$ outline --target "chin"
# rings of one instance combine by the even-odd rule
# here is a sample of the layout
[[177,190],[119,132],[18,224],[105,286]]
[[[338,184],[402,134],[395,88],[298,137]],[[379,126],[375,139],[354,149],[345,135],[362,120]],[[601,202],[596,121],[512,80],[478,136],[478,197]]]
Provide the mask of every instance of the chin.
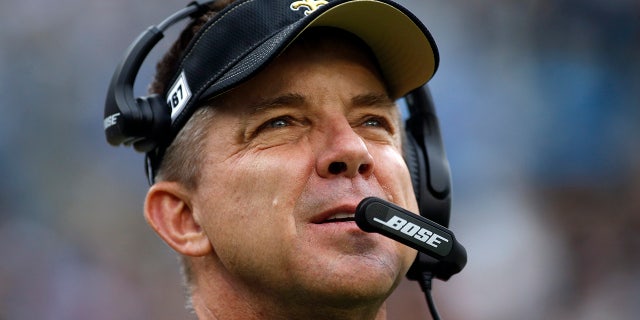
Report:
[[319,288],[317,298],[324,299],[327,304],[336,307],[349,308],[357,306],[365,306],[375,304],[382,304],[399,284],[401,277],[395,278],[391,278],[377,274],[370,274],[367,272],[355,272],[346,277],[337,277],[336,281],[325,282],[323,288]]
[[399,257],[389,253],[385,254],[377,253],[367,253],[356,255],[348,255],[336,258],[329,264],[325,265],[326,269],[324,282],[331,283],[333,288],[346,292],[351,292],[355,296],[374,296],[387,295],[400,281],[408,269]]

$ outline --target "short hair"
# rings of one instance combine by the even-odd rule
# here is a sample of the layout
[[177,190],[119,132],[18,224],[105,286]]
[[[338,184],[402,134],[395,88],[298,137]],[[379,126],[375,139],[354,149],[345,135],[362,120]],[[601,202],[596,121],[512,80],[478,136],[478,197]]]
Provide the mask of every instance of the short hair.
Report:
[[[215,110],[208,105],[202,107],[195,111],[188,121],[165,151],[163,157],[158,166],[155,181],[177,181],[192,190],[198,186],[198,175],[202,161],[207,124],[213,116]],[[227,6],[237,0],[218,0],[209,5],[208,10],[187,25],[178,38],[156,65],[156,73],[149,89],[149,93],[165,94],[170,81],[186,48],[194,36],[206,22]]]
[[[174,181],[180,183],[190,190],[195,190],[198,185],[198,178],[201,168],[205,139],[209,123],[214,115],[215,109],[209,105],[197,109],[164,152],[163,158],[158,165],[156,176],[151,179],[155,181]],[[237,0],[218,0],[209,5],[208,10],[190,22],[181,33],[178,38],[156,65],[156,72],[148,91],[153,94],[165,94],[170,81],[186,48],[194,36],[206,22],[227,6]],[[187,310],[193,313],[192,296],[193,273],[191,262],[187,257],[180,255],[181,272],[184,286]]]

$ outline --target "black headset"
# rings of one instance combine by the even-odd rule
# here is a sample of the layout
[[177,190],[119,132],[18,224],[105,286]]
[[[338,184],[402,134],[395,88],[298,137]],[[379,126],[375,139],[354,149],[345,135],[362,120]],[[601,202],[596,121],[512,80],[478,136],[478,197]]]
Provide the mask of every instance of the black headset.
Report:
[[[104,128],[107,140],[112,145],[132,145],[136,151],[147,153],[147,175],[153,180],[155,165],[148,163],[159,157],[157,147],[164,139],[171,122],[170,109],[165,98],[157,94],[139,97],[134,97],[133,91],[135,79],[143,62],[151,50],[163,37],[163,33],[174,24],[189,17],[197,17],[209,9],[208,5],[216,1],[212,1],[202,4],[193,2],[186,7],[170,16],[157,25],[149,27],[130,46],[114,73],[107,94],[105,106]],[[404,157],[408,167],[421,215],[447,228],[449,223],[451,206],[451,179],[449,163],[445,153],[438,122],[431,95],[426,85],[416,89],[405,96],[409,114],[405,124]],[[420,252],[407,274],[408,278],[422,283],[427,278],[435,277],[445,281],[461,270],[466,262],[466,255],[462,264],[454,267],[442,264],[435,258]]]

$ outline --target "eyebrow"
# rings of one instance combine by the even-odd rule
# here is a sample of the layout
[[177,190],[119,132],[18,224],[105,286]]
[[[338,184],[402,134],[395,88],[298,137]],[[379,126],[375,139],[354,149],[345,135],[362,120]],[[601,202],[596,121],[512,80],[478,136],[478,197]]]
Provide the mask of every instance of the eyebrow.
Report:
[[370,94],[364,94],[358,95],[352,98],[352,105],[357,106],[373,106],[388,107],[395,106],[395,102],[390,99],[388,95],[384,94],[368,93]]
[[[268,110],[286,106],[299,106],[304,104],[306,99],[303,95],[295,93],[288,93],[274,97],[262,99],[252,105],[250,114],[253,115],[261,113]],[[351,105],[356,106],[380,107],[382,108],[395,107],[395,102],[390,99],[388,95],[375,93],[368,93],[357,95],[351,98]]]
[[302,105],[305,100],[304,96],[294,93],[288,93],[282,95],[270,98],[263,99],[252,105],[250,114],[253,115],[263,112],[267,110],[285,106]]

